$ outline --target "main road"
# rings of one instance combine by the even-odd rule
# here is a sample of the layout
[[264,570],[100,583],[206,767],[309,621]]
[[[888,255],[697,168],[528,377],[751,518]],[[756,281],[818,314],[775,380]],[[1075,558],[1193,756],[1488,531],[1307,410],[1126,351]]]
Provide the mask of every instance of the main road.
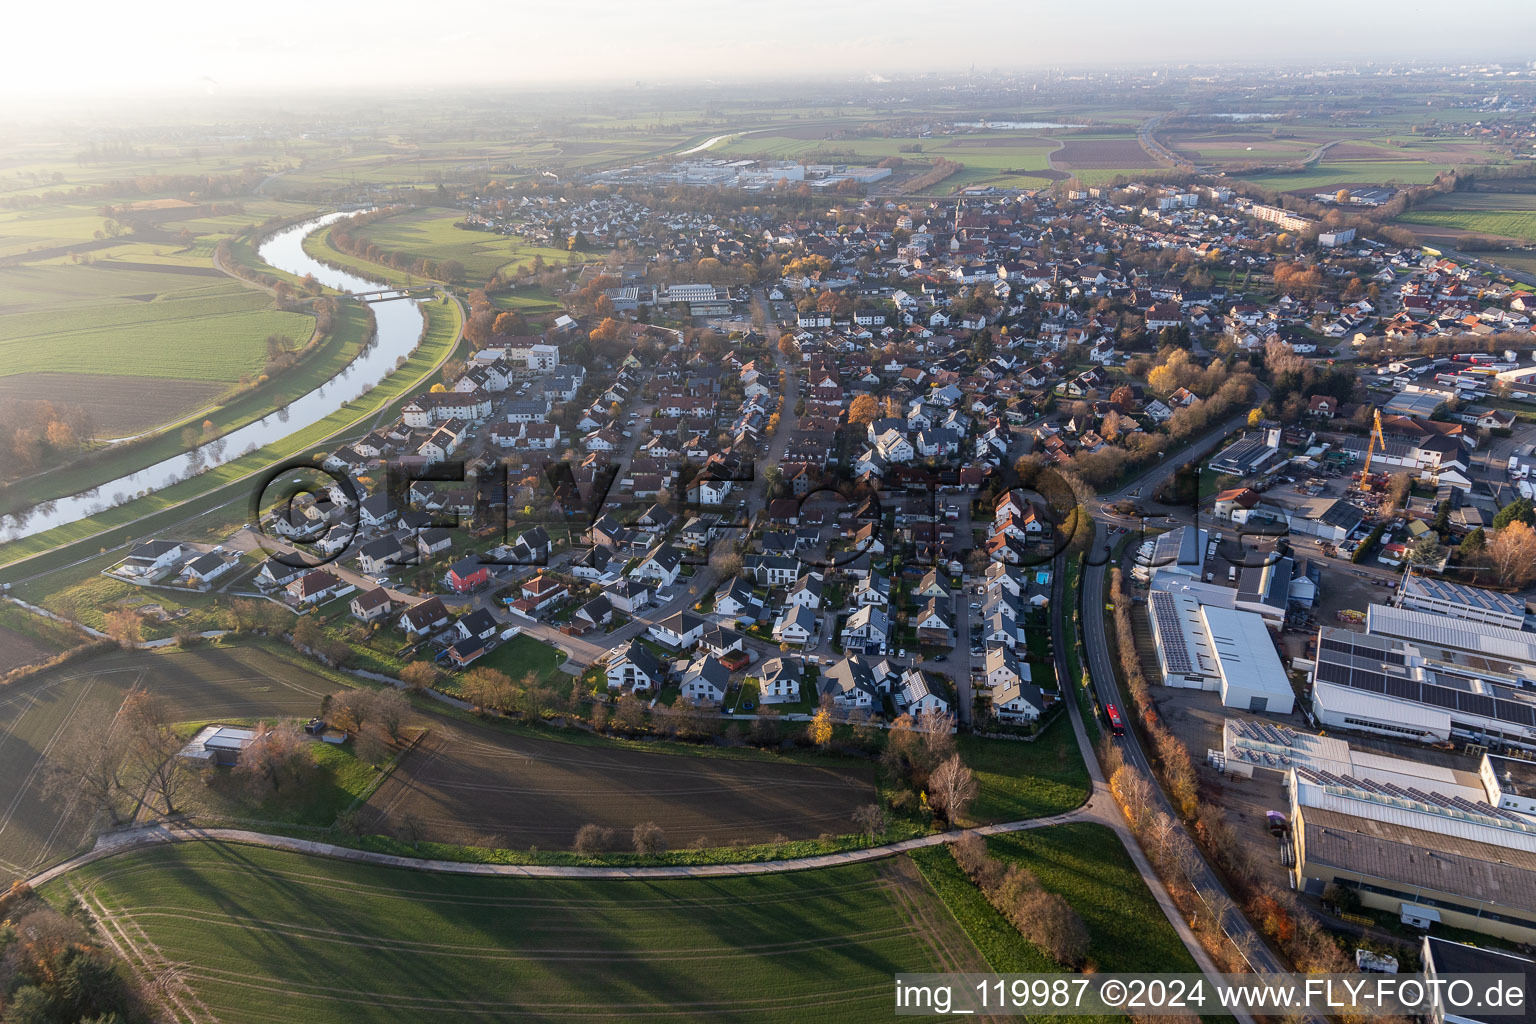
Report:
[[[1121,692],[1107,642],[1105,591],[1110,551],[1108,529],[1101,523],[1096,523],[1094,541],[1088,560],[1082,579],[1080,624],[1086,655],[1088,675],[1099,703],[1127,707],[1127,701]],[[1193,842],[1198,857],[1190,881],[1209,906],[1215,896],[1212,912],[1219,914],[1219,925],[1256,973],[1283,973],[1287,969],[1242,912],[1236,908],[1222,881]],[[1159,483],[1190,458],[1198,458],[1221,443],[1243,418],[1235,417],[1217,431],[1127,484],[1117,495]],[[1189,836],[1161,786],[1133,728],[1117,741],[1127,762],[1153,782],[1154,803]],[[1071,639],[1067,627],[1068,611],[1059,599],[1053,602],[1052,622],[1059,662],[1058,676],[1069,681],[1061,657]],[[1323,1017],[1307,1015],[1308,1024],[1322,1024]],[[1069,709],[1075,712],[1075,701],[1068,701]]]

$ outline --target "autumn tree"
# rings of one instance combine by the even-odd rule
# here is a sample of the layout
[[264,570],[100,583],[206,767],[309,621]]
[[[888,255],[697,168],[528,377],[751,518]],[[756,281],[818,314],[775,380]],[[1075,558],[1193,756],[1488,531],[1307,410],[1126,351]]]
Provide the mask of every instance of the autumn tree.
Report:
[[1536,577],[1536,529],[1517,519],[1497,532],[1486,547],[1486,556],[1500,584],[1504,586],[1518,589],[1528,586]]
[[959,821],[979,792],[979,787],[972,772],[963,762],[957,753],[940,764],[930,775],[928,784],[930,801],[952,823]]
[[527,326],[520,313],[513,311],[506,311],[498,314],[493,323],[493,333],[498,336],[509,336],[526,334]]
[[401,671],[400,677],[402,682],[411,689],[418,692],[430,689],[435,683],[439,675],[438,671],[432,663],[425,661],[414,661],[407,664]]
[[464,677],[461,686],[465,699],[483,715],[493,709],[504,709],[512,704],[513,690],[510,678],[500,671],[486,667],[470,670]]
[[263,723],[259,725],[253,738],[240,753],[233,773],[246,784],[254,799],[261,800],[301,783],[308,775],[313,764],[297,726],[291,722],[273,724]]
[[878,404],[874,396],[869,394],[861,394],[853,399],[849,406],[848,421],[850,425],[867,425],[873,421],[878,414]]
[[109,612],[106,617],[107,634],[123,648],[132,648],[142,642],[142,620],[138,612],[128,609],[119,609]]
[[807,730],[807,739],[817,747],[825,749],[831,742],[833,735],[833,725],[829,711],[825,708],[819,708],[808,725]]

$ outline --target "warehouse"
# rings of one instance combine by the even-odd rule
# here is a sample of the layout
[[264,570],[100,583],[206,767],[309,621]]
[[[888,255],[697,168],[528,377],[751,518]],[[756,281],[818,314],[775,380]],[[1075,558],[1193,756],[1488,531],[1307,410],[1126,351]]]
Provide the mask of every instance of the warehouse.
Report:
[[1524,688],[1534,667],[1427,642],[1374,633],[1390,614],[1423,617],[1441,640],[1472,644],[1476,635],[1443,618],[1372,605],[1366,624],[1373,632],[1359,633],[1336,627],[1321,627],[1313,675],[1312,711],[1321,725],[1434,743],[1456,741],[1536,750],[1536,697]]
[[1184,590],[1153,590],[1149,596],[1150,617],[1164,686],[1220,691],[1223,705],[1250,711],[1289,714],[1294,710],[1294,694],[1263,617],[1251,612],[1202,604]]
[[1413,642],[1429,660],[1464,666],[1471,670],[1486,670],[1521,681],[1522,685],[1536,685],[1536,634],[1497,626],[1463,622],[1438,614],[1374,604],[1367,607],[1366,630],[1371,634]]
[[1409,574],[1404,580],[1398,594],[1398,604],[1401,608],[1440,615],[1517,630],[1523,627],[1525,616],[1524,604],[1515,596]]
[[1398,915],[1405,924],[1425,929],[1434,925],[1468,929],[1518,942],[1536,941],[1536,826],[1521,816],[1433,782],[1410,788],[1298,765],[1288,775],[1296,888],[1320,895],[1329,884],[1355,889],[1364,905]]

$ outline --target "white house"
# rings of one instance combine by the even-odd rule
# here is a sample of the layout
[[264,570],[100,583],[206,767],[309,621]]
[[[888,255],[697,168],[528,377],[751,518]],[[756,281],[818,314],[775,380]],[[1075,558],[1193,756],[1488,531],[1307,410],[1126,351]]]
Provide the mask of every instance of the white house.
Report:
[[636,692],[651,692],[661,685],[665,677],[664,670],[651,652],[642,645],[633,641],[614,652],[609,659],[606,670],[607,684],[610,689],[630,689]]
[[816,624],[816,616],[811,610],[798,605],[791,605],[786,607],[774,624],[772,634],[775,640],[781,643],[804,645],[810,643],[815,634]]
[[895,702],[910,715],[916,716],[928,711],[933,711],[945,714],[952,712],[950,702],[938,692],[929,677],[919,669],[909,668],[902,675],[895,691]]
[[841,634],[842,643],[845,649],[864,652],[877,651],[886,645],[889,629],[888,617],[885,610],[875,605],[866,605],[856,610],[847,620]]
[[704,655],[694,660],[685,671],[681,685],[681,698],[696,704],[719,704],[724,700],[729,684],[729,670],[713,655]]
[[803,677],[803,667],[799,661],[782,658],[773,658],[763,663],[759,671],[759,700],[763,705],[798,701],[800,697],[800,688]]

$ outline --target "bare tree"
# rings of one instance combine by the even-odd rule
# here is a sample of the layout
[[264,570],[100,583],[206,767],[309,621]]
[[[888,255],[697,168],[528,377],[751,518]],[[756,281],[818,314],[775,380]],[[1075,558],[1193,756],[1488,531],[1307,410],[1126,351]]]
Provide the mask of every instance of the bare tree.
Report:
[[655,855],[666,851],[666,844],[663,830],[653,822],[645,822],[635,826],[632,836],[633,845],[636,852],[646,855]]
[[241,752],[234,773],[245,781],[256,799],[264,799],[302,780],[312,762],[297,728],[293,723],[281,723],[274,725],[262,723],[251,741]]
[[929,777],[929,792],[931,801],[951,823],[957,822],[977,795],[979,788],[972,772],[963,762],[958,754],[954,754],[938,766]]
[[883,808],[877,803],[871,803],[857,808],[851,817],[853,822],[862,834],[872,840],[885,831],[885,816]]
[[1020,895],[1013,918],[1016,925],[1027,938],[1044,949],[1060,964],[1067,967],[1076,967],[1082,964],[1089,947],[1089,934],[1083,921],[1062,896],[1037,888]]
[[115,721],[107,730],[99,731],[81,728],[67,736],[50,751],[45,772],[45,793],[64,803],[78,801],[90,812],[106,811],[115,826],[123,820],[118,808],[118,800],[125,790],[122,773],[127,757],[126,731]]
[[166,814],[177,814],[177,802],[182,789],[192,776],[189,765],[178,755],[184,743],[172,727],[171,714],[164,700],[142,689],[137,688],[129,692],[119,713],[121,725],[126,732],[128,754],[143,780],[148,793],[158,796]]
[[410,702],[403,692],[392,687],[373,692],[372,715],[377,725],[390,740],[399,741],[402,723],[410,708]]
[[590,823],[579,828],[574,841],[574,848],[576,852],[589,855],[599,853],[611,847],[615,836],[614,829]]
[[929,765],[938,765],[950,758],[955,752],[954,717],[933,707],[927,707],[916,717],[915,728],[922,736],[922,744]]

